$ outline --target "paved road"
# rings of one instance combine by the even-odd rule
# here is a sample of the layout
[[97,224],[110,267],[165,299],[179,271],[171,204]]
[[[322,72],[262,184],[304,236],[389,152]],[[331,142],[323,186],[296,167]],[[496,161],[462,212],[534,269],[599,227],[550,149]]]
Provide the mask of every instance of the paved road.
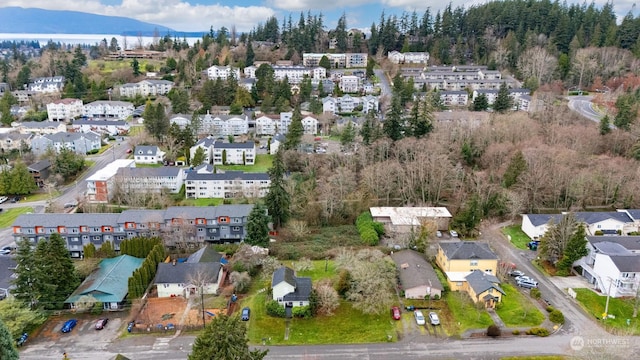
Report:
[[592,121],[599,123],[602,116],[593,106],[593,104],[591,101],[593,97],[591,96],[570,96],[568,105],[571,110],[577,112]]

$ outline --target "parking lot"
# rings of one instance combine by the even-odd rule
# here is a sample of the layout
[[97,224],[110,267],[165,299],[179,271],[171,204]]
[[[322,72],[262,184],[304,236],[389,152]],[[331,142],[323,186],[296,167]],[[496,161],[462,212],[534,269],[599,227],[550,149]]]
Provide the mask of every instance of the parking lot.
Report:
[[[113,339],[117,338],[126,325],[125,313],[108,313],[106,312],[100,315],[95,315],[83,314],[75,317],[70,315],[58,316],[53,316],[42,326],[40,330],[30,336],[24,347],[25,349],[32,346],[37,347],[54,347],[59,348],[64,352],[65,347],[85,347],[97,349],[105,349]],[[62,333],[61,328],[66,321],[73,318],[78,319],[77,325],[68,333]],[[109,323],[101,330],[95,330],[95,324],[100,317],[105,317],[109,318]]]

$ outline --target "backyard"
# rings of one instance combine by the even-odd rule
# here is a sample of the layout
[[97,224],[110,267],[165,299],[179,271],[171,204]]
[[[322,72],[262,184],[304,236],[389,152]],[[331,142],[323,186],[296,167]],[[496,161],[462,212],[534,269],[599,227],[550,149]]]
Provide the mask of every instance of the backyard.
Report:
[[254,165],[216,165],[216,169],[221,170],[239,171],[250,172],[266,172],[271,168],[273,160],[273,156],[265,154],[258,154]]
[[510,237],[511,242],[515,247],[520,249],[527,250],[527,245],[531,240],[521,229],[520,225],[516,224],[502,228],[503,235]]
[[507,295],[502,297],[502,303],[496,308],[496,312],[500,317],[507,327],[528,327],[540,325],[545,319],[544,315],[532,304],[530,300],[511,285],[505,283],[500,285]]
[[311,226],[308,230],[308,234],[299,239],[291,238],[284,236],[277,237],[276,242],[270,244],[271,255],[281,259],[290,259],[294,260],[305,257],[315,260],[325,259],[329,250],[341,247],[358,247],[363,245],[355,225],[343,225],[331,227],[321,227],[315,228]]
[[575,289],[577,296],[576,298],[584,310],[588,313],[592,315],[609,331],[623,335],[640,335],[640,323],[639,318],[633,318],[634,299],[609,298],[608,314],[614,318],[609,317],[603,320],[602,318],[605,311],[607,296],[600,295],[589,289],[581,288]]

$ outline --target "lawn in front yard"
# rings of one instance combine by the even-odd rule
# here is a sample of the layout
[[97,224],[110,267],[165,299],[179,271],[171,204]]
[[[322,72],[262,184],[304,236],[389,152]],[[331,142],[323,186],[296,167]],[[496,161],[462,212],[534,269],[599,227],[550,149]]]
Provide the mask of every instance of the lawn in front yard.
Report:
[[[573,290],[578,294],[576,298],[584,310],[593,316],[609,331],[623,335],[640,335],[640,318],[632,318],[634,303],[634,299],[629,299],[609,298],[608,314],[616,318],[608,318],[602,321],[602,316],[605,310],[607,296],[602,296],[589,289],[583,288],[578,288]],[[630,325],[627,325],[627,319],[630,319]]]
[[48,192],[40,192],[24,196],[27,198],[23,201],[26,202],[32,202],[37,201],[48,200],[51,198],[55,198],[59,196],[60,194],[61,193],[57,190],[53,190],[50,195]]
[[538,326],[544,321],[545,317],[534,305],[528,298],[521,293],[513,286],[504,282],[501,286],[507,295],[502,297],[502,303],[496,308],[496,312],[500,317],[507,327],[523,327]]
[[3,228],[11,226],[19,215],[24,214],[28,212],[33,212],[33,208],[29,207],[18,207],[16,208],[12,208],[3,210],[0,214],[0,228]]
[[220,198],[202,198],[198,199],[184,199],[180,201],[179,206],[215,206],[223,204],[224,199]]
[[266,154],[258,154],[254,165],[216,165],[216,169],[223,170],[237,171],[241,171],[253,173],[261,173],[266,172],[271,168],[273,160],[273,156]]
[[390,335],[393,342],[396,338],[396,332],[395,325],[387,312],[377,315],[364,314],[357,309],[353,307],[351,303],[343,300],[333,316],[321,316],[309,319],[301,319],[297,318],[291,319],[289,337],[288,341],[284,339],[285,329],[285,319],[272,317],[266,314],[266,291],[254,295],[242,302],[241,307],[247,306],[251,308],[251,319],[248,326],[248,336],[251,344],[262,344],[264,338],[266,345],[300,345],[366,343],[387,342]]
[[494,323],[484,307],[479,307],[473,303],[467,293],[461,292],[448,292],[443,295],[448,307],[448,311],[443,309],[440,319],[442,325],[448,335],[460,335],[467,330],[474,329],[485,329],[490,325]]
[[504,235],[511,238],[511,243],[517,248],[525,250],[528,250],[527,244],[532,240],[521,230],[521,225],[516,224],[501,228],[501,230]]

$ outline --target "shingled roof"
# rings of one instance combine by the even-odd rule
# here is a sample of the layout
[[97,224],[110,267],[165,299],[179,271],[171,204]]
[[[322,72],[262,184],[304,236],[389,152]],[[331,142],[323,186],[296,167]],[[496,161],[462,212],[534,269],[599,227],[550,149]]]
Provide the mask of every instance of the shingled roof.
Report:
[[492,288],[495,289],[504,295],[506,295],[505,293],[498,284],[500,282],[497,277],[480,270],[475,270],[465,277],[470,287],[474,290],[475,294],[479,294]]
[[443,291],[444,288],[430,263],[419,253],[413,250],[402,250],[393,253],[391,256],[397,266],[399,273],[400,281],[404,289],[409,289],[420,286],[426,285]]
[[486,243],[471,241],[457,241],[453,242],[440,242],[439,245],[443,250],[449,260],[459,260],[482,259],[497,259],[496,253],[495,255]]

